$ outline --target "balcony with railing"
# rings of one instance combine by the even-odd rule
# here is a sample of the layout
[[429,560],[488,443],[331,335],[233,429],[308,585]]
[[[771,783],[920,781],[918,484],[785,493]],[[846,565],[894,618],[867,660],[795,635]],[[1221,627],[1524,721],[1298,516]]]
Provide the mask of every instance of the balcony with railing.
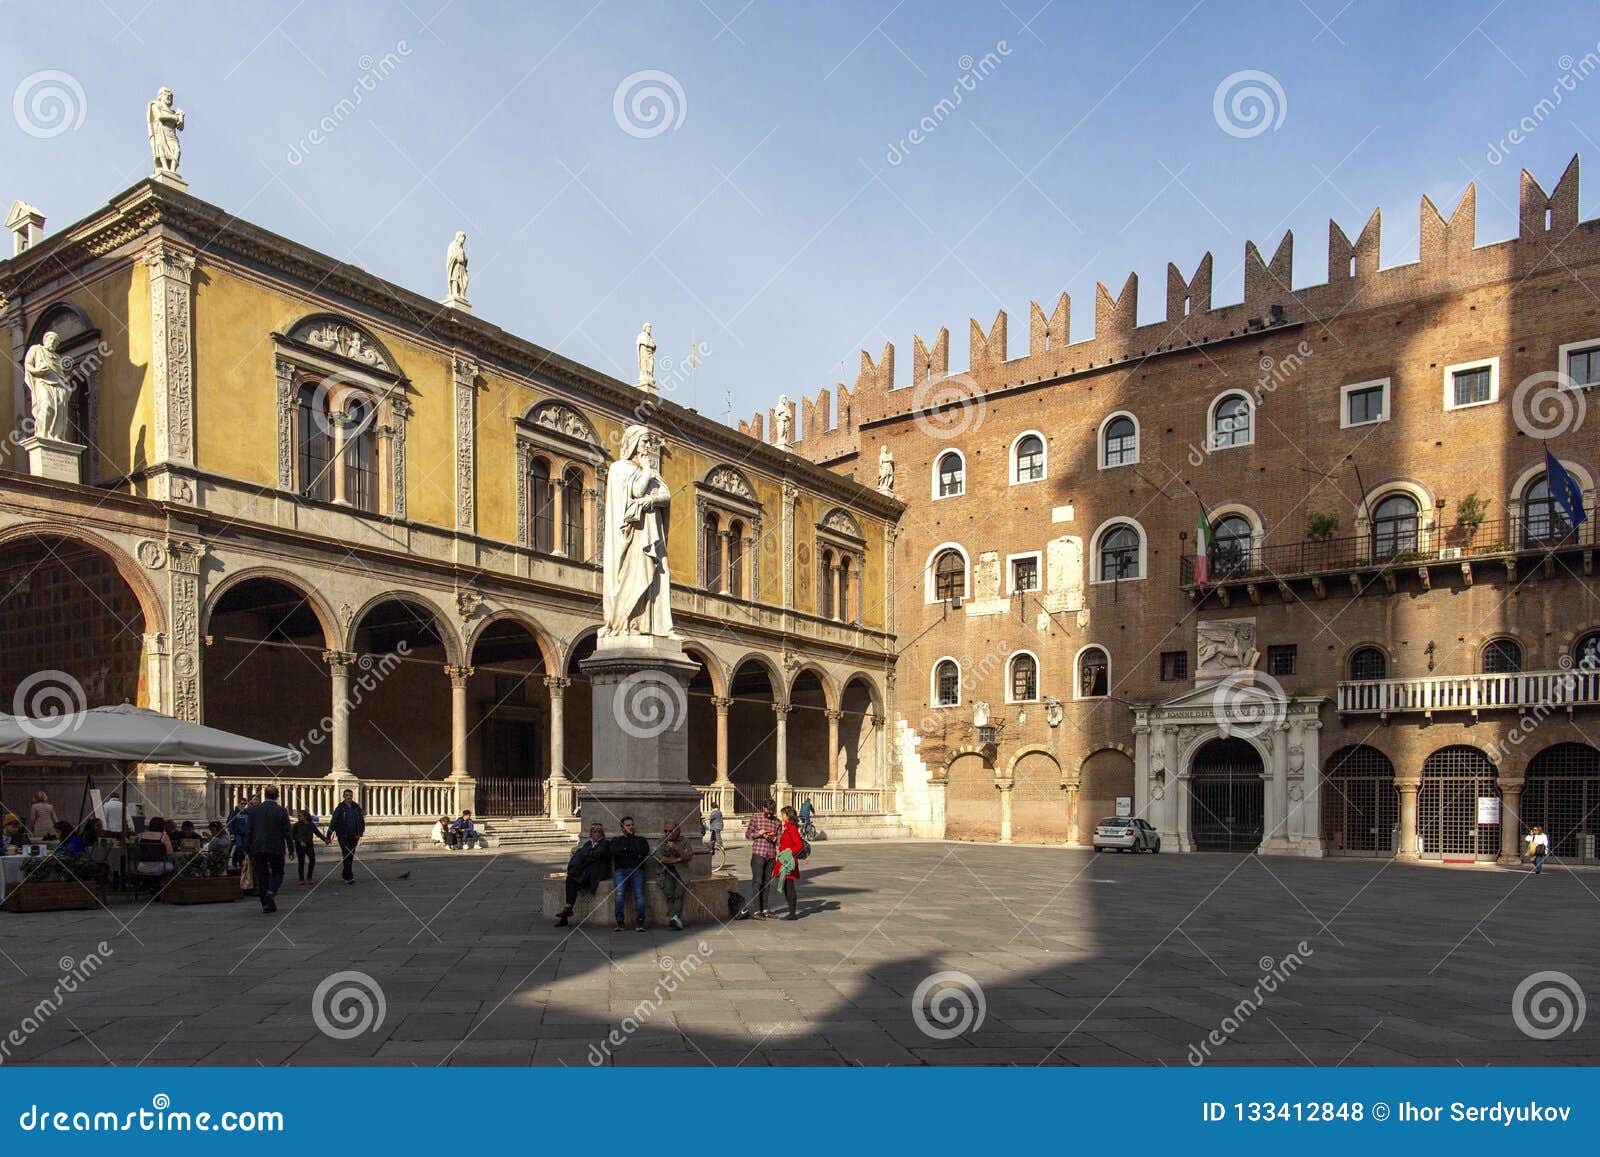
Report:
[[1436,713],[1510,710],[1545,712],[1600,705],[1600,670],[1580,666],[1574,669],[1343,681],[1337,687],[1337,709],[1341,714],[1386,716],[1401,713],[1419,713],[1429,717]]
[[[1587,520],[1574,529],[1560,511],[1552,507],[1519,509],[1511,517],[1443,526],[1424,525],[1419,518],[1376,523],[1362,534],[1280,543],[1229,541],[1209,550],[1206,589],[1217,589],[1225,599],[1228,589],[1271,587],[1309,580],[1321,592],[1322,583],[1348,575],[1353,585],[1382,574],[1392,588],[1396,574],[1416,570],[1426,586],[1430,571],[1439,567],[1457,567],[1470,583],[1474,565],[1486,561],[1504,564],[1513,575],[1519,559],[1552,557],[1568,551],[1585,552],[1584,573],[1592,573],[1591,553],[1600,537],[1593,505],[1586,509]],[[1195,575],[1195,556],[1192,552],[1180,556],[1180,583],[1194,598],[1203,593]]]

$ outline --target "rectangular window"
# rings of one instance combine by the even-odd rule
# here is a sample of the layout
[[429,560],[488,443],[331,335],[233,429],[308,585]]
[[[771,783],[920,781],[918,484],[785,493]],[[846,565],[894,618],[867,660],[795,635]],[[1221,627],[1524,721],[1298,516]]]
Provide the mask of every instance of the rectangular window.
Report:
[[1165,682],[1185,681],[1188,677],[1188,651],[1173,651],[1160,653],[1160,679]]
[[1039,590],[1039,560],[1036,555],[1012,559],[1012,592],[1029,592]]
[[1296,675],[1297,655],[1297,644],[1268,645],[1268,674],[1276,677]]
[[1600,344],[1583,349],[1570,351],[1567,356],[1566,372],[1575,386],[1585,388],[1600,385]]
[[1344,408],[1341,418],[1341,427],[1345,428],[1384,421],[1389,417],[1388,408],[1389,381],[1362,383],[1345,387],[1342,391],[1344,402]]
[[1499,358],[1486,358],[1444,367],[1444,409],[1449,410],[1493,403],[1498,400]]

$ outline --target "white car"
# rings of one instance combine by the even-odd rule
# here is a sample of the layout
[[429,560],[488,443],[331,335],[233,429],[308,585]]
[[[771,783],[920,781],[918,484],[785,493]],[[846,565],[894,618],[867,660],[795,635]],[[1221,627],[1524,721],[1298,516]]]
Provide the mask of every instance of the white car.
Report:
[[1161,849],[1160,835],[1148,822],[1142,819],[1125,817],[1112,817],[1101,821],[1097,826],[1093,840],[1093,846],[1096,853],[1109,849],[1136,852],[1146,850],[1157,854]]

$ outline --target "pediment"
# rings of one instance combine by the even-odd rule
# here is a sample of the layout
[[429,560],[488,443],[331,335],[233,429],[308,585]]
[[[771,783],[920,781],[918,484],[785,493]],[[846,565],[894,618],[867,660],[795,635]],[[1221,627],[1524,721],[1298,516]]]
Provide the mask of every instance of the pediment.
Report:
[[300,320],[289,331],[287,337],[329,355],[368,369],[373,369],[396,375],[398,371],[386,349],[369,331],[347,319],[334,315],[317,315]]
[[578,410],[564,403],[556,401],[546,401],[536,405],[527,412],[524,420],[537,428],[554,432],[596,448],[600,449],[600,440],[594,426]]

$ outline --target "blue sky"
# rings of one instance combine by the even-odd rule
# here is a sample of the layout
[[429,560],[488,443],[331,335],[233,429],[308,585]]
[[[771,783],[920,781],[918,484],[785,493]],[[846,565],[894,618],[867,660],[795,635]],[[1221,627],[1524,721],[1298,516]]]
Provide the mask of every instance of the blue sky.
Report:
[[[0,118],[1,198],[36,203],[58,229],[149,172],[143,105],[165,83],[188,114],[182,169],[195,196],[429,296],[443,296],[443,254],[454,229],[467,229],[477,315],[605,371],[629,377],[639,322],[653,320],[662,368],[700,341],[707,354],[677,399],[727,421],[855,376],[859,350],[896,342],[903,385],[913,336],[951,327],[952,369],[966,365],[967,319],[1010,311],[1013,356],[1026,348],[1027,302],[1072,293],[1074,338],[1090,335],[1095,281],[1119,290],[1130,270],[1140,274],[1142,323],[1162,314],[1167,260],[1189,273],[1206,250],[1216,253],[1216,302],[1238,300],[1245,240],[1271,252],[1286,228],[1296,231],[1296,285],[1323,281],[1329,216],[1354,237],[1374,206],[1384,208],[1383,263],[1415,258],[1418,197],[1428,193],[1447,215],[1468,180],[1479,179],[1479,243],[1513,233],[1519,169],[1526,166],[1549,190],[1575,151],[1591,166],[1582,215],[1593,216],[1600,176],[1600,74],[1574,79],[1600,61],[1600,14],[1591,3],[1425,3],[1319,0],[1274,4],[1082,4],[1058,0],[805,4],[734,0],[644,5],[610,1],[531,5],[432,0],[346,5],[66,3],[41,20],[71,33],[10,37],[0,48],[0,87],[13,94],[11,118]],[[1213,100],[1226,77],[1266,72],[1272,126],[1218,122]],[[672,107],[665,124],[616,115],[624,80],[648,70]],[[52,85],[67,95],[66,120],[29,107],[29,97]],[[42,9],[12,2],[4,10],[14,31]],[[1505,139],[1524,117],[1539,122],[1519,145]],[[935,125],[918,144],[908,136],[926,116]],[[1557,89],[1560,106],[1535,111]]]

